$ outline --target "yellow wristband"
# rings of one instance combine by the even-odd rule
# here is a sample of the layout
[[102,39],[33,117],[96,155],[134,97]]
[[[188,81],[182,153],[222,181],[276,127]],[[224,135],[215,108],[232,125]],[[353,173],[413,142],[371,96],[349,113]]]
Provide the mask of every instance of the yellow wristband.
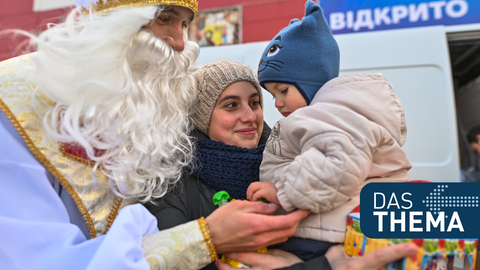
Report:
[[218,260],[218,255],[212,240],[209,229],[204,217],[202,217],[197,220],[205,242],[206,243],[212,259],[212,262]]

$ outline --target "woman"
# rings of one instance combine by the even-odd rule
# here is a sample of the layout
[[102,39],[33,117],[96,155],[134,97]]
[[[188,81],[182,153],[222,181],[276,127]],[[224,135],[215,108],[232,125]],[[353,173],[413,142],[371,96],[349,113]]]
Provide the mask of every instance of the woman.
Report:
[[180,183],[156,205],[147,205],[148,209],[157,217],[159,229],[166,229],[208,215],[217,208],[213,203],[212,198],[217,191],[226,190],[233,198],[242,199],[246,198],[246,191],[251,181],[258,181],[258,169],[261,162],[264,145],[271,130],[263,121],[263,105],[262,92],[255,75],[250,68],[237,62],[220,60],[206,65],[194,75],[199,93],[196,109],[191,117],[196,128],[193,132],[193,136],[197,138],[196,149],[196,160],[190,168],[186,169]]
[[[271,130],[263,121],[263,99],[261,89],[255,75],[250,68],[237,62],[220,60],[205,65],[194,75],[199,94],[196,106],[191,117],[195,126],[193,136],[197,138],[196,149],[196,160],[193,165],[185,171],[180,183],[156,204],[146,205],[150,212],[156,216],[159,229],[167,229],[211,214],[217,207],[213,205],[212,198],[217,191],[226,190],[235,199],[246,199],[246,191],[250,183],[258,180],[259,168],[265,143]],[[375,253],[365,258],[348,260],[338,247],[324,257],[314,259],[311,264],[298,264],[287,269],[327,269],[357,265],[375,268],[392,260],[412,253],[410,245],[410,250],[403,250],[399,247],[379,254]],[[287,252],[277,250],[269,255],[244,253],[243,257],[237,258],[241,261],[246,260],[252,265],[258,264],[261,269],[279,268],[301,262],[298,258]],[[218,262],[219,269],[229,269],[230,266]],[[216,269],[213,263],[205,269]],[[376,257],[381,256],[382,261]]]

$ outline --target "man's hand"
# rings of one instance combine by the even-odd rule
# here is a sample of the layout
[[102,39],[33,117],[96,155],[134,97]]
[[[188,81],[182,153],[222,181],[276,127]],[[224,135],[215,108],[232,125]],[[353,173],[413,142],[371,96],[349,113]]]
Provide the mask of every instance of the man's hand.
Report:
[[[267,254],[263,254],[251,252],[239,253],[226,254],[226,256],[238,261],[242,262],[244,264],[251,266],[251,269],[262,270],[266,270],[286,267],[303,261],[296,256],[288,252],[282,250],[275,249],[269,250]],[[230,270],[237,269],[219,260],[216,263],[217,268],[220,270]]]
[[280,205],[280,203],[277,196],[277,190],[274,183],[269,182],[255,182],[251,183],[247,190],[247,198],[251,201],[256,201],[261,198],[264,198],[270,202],[275,204]]
[[362,257],[354,258],[349,257],[345,252],[343,246],[339,245],[329,248],[325,255],[333,270],[361,270],[378,269],[391,262],[407,257],[415,255],[419,249],[414,243],[405,243],[382,248],[374,251]]
[[234,202],[221,207],[208,216],[206,220],[214,244],[218,253],[223,254],[235,252],[255,251],[262,247],[267,246],[286,241],[289,237],[293,236],[300,221],[309,214],[309,210],[295,210],[286,215],[268,216],[274,213],[277,208],[275,204],[269,203],[241,201],[234,201]]

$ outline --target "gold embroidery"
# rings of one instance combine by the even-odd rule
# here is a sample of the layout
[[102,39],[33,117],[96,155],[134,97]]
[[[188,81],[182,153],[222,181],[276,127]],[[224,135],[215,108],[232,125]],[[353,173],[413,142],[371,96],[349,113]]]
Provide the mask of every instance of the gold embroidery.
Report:
[[145,257],[150,265],[150,269],[192,270],[201,268],[212,262],[212,258],[201,231],[198,220],[194,220],[178,226],[143,236],[143,245]]
[[[68,158],[61,153],[58,142],[44,136],[43,131],[42,120],[35,112],[32,106],[32,96],[35,92],[36,86],[29,79],[35,67],[29,56],[21,56],[0,63],[0,91],[1,109],[19,134],[34,157],[49,171],[68,193],[76,205],[84,219],[90,234],[92,238],[106,233],[121,208],[135,202],[135,200],[121,200],[112,192],[108,184],[108,179],[101,170],[93,171],[92,167]],[[50,101],[38,90],[35,98],[41,100],[44,106],[41,111],[46,112],[47,108],[56,105]]]
[[[144,6],[161,5],[170,5],[181,6],[189,9],[193,11],[195,16],[197,15],[198,7],[198,2],[195,0],[107,0],[104,2],[103,0],[99,0],[96,4],[90,2],[91,9],[100,14],[108,13],[113,11],[117,9],[124,8]],[[82,7],[81,13],[88,14],[89,10],[85,7]]]
[[206,243],[212,259],[212,263],[213,262],[219,259],[218,258],[217,252],[212,240],[208,226],[203,216],[197,220],[201,231],[204,238],[205,243]]
[[65,143],[59,142],[58,141],[59,147],[59,149],[62,154],[63,155],[73,161],[78,162],[91,167],[94,167],[95,163],[94,161],[80,157],[70,153],[66,152],[65,147]]
[[52,107],[56,105],[56,103],[46,96],[42,91],[38,91],[37,94],[38,98],[44,102],[46,104]]
[[0,109],[6,116],[20,136],[25,143],[27,147],[32,154],[52,175],[62,186],[73,200],[80,212],[86,223],[89,234],[91,238],[96,238],[96,232],[93,223],[89,214],[85,206],[80,198],[68,181],[64,177],[46,158],[37,148],[10,110],[6,105],[0,97]]
[[122,198],[117,198],[117,199],[114,205],[112,210],[111,211],[109,216],[108,217],[107,222],[108,220],[107,225],[105,231],[106,233],[109,230],[114,220],[117,215],[121,204],[122,204],[123,200]]

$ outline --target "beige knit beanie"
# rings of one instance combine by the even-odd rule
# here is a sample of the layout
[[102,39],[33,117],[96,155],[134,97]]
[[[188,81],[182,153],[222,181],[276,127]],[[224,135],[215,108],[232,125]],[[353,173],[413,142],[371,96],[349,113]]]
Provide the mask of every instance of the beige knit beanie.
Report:
[[259,94],[260,105],[263,107],[263,102],[262,91],[256,76],[250,67],[238,62],[226,60],[219,60],[205,65],[194,75],[196,84],[198,91],[198,96],[195,108],[191,118],[197,128],[204,133],[208,135],[208,128],[212,112],[218,98],[225,88],[226,88],[233,83],[240,81],[247,81],[252,83],[256,88]]

